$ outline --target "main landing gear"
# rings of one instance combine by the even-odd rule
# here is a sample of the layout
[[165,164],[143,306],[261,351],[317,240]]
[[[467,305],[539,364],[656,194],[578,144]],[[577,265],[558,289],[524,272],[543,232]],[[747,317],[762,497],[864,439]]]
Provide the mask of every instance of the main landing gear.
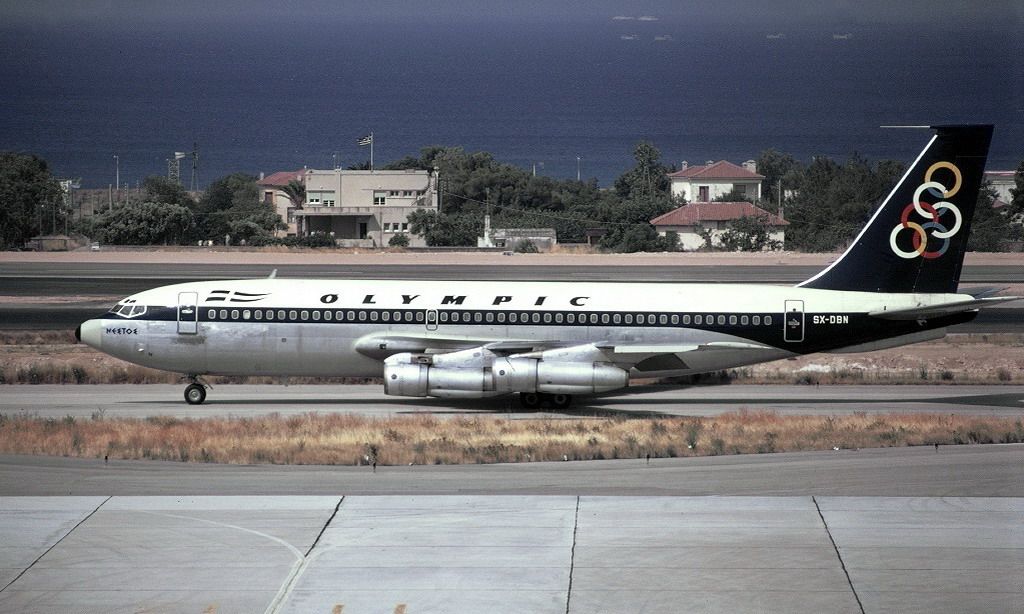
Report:
[[554,409],[567,409],[571,404],[573,396],[566,394],[536,393],[525,392],[519,394],[519,401],[521,406],[525,409],[538,409],[545,406]]
[[185,388],[184,394],[184,398],[187,403],[191,405],[197,405],[202,404],[205,400],[207,395],[206,391],[210,386],[199,380],[198,376],[193,375],[189,375],[188,378],[192,383]]

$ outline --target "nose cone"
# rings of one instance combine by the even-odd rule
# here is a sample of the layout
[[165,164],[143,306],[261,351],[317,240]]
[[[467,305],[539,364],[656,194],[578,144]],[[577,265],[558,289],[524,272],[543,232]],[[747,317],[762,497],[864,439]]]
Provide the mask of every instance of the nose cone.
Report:
[[76,330],[76,338],[87,345],[96,349],[101,349],[101,340],[102,326],[101,321],[93,319],[82,323]]

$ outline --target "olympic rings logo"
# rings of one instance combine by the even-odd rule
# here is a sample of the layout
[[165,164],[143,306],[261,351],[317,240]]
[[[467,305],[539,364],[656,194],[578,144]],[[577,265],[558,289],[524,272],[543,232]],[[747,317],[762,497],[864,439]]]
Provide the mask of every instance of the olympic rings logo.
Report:
[[[940,161],[932,165],[925,174],[924,180],[915,191],[912,203],[908,204],[903,210],[900,223],[895,226],[890,235],[890,246],[894,253],[902,258],[909,259],[919,257],[930,259],[939,258],[948,250],[951,238],[961,229],[962,217],[960,210],[953,204],[944,200],[939,200],[932,205],[921,200],[925,192],[937,199],[948,199],[958,193],[962,184],[962,177],[960,169],[950,162]],[[949,188],[933,179],[933,175],[940,169],[951,171],[954,181],[953,187]],[[904,229],[912,230],[912,251],[903,250],[897,243],[897,238]],[[953,214],[954,222],[950,229],[939,220],[944,209]],[[928,250],[929,238],[940,239],[944,242],[938,249]],[[912,212],[929,221],[921,223],[909,220]]]

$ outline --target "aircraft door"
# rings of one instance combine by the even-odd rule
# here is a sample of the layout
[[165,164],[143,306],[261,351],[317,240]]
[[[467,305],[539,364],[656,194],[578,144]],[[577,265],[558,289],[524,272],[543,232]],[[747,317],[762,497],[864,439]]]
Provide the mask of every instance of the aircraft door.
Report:
[[804,309],[804,302],[801,300],[785,300],[785,312],[783,317],[784,333],[784,340],[787,342],[802,342],[804,339],[804,328],[805,324]]
[[430,309],[426,311],[426,329],[432,331],[437,330],[438,326],[438,313],[436,309]]
[[197,334],[198,330],[198,308],[197,306],[198,296],[196,292],[180,292],[178,303],[177,314],[178,334]]

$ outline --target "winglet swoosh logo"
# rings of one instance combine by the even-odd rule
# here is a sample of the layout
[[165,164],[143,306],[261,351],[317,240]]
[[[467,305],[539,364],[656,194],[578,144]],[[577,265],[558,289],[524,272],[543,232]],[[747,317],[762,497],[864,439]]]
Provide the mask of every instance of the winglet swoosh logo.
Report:
[[245,303],[256,302],[262,300],[271,294],[269,293],[250,293],[238,291],[220,290],[213,290],[206,299],[206,302],[222,302]]

